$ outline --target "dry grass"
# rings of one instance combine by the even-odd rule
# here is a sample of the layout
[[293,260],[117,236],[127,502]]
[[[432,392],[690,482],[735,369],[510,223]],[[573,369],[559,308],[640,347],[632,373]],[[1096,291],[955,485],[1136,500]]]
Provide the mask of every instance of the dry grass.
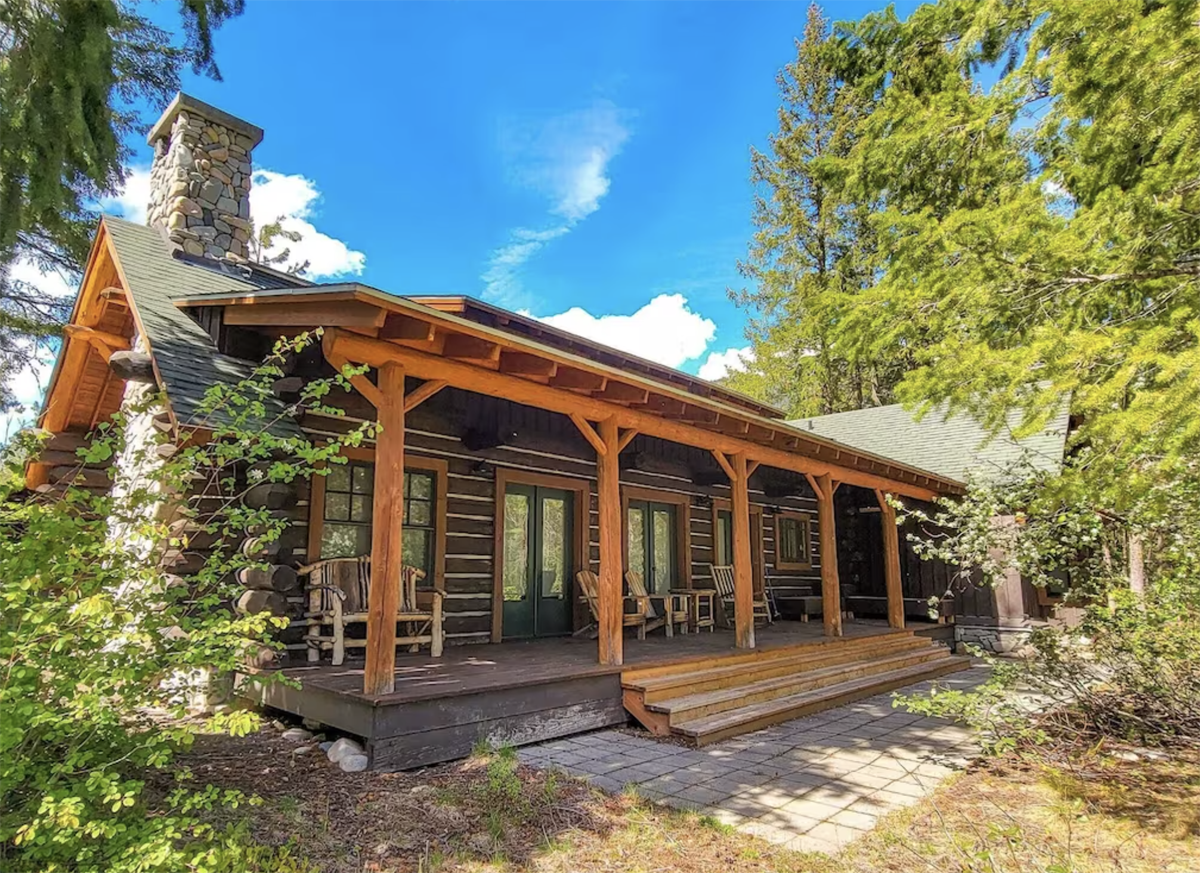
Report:
[[1052,763],[994,764],[957,777],[916,807],[895,814],[835,858],[791,852],[692,813],[675,812],[627,795],[611,797],[571,779],[521,766],[511,754],[493,754],[412,774],[343,774],[320,756],[291,756],[292,745],[268,730],[244,739],[207,737],[187,760],[199,781],[257,792],[265,801],[250,814],[255,839],[271,845],[291,844],[318,869],[332,873],[391,871],[502,873],[528,871],[595,873],[610,871],[837,873],[944,873],[1167,873],[1200,871],[1200,754],[1181,754],[1166,760],[1122,761],[1099,749]]

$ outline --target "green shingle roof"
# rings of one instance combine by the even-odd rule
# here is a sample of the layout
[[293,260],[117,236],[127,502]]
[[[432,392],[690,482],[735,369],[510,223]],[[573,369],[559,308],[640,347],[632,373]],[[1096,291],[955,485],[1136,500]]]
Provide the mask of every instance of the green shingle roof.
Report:
[[[194,419],[207,390],[215,384],[233,384],[248,377],[253,369],[247,363],[220,353],[206,330],[174,304],[174,299],[205,294],[258,291],[263,287],[263,278],[247,271],[233,272],[236,268],[222,266],[213,260],[205,264],[175,257],[170,245],[158,229],[107,216],[102,220],[108,232],[163,382],[169,403],[178,420],[185,423]],[[282,435],[300,435],[299,427],[288,418],[272,429]]]
[[1068,403],[1064,403],[1060,411],[1043,431],[1020,439],[1012,436],[1021,423],[1021,412],[1009,413],[1006,429],[994,436],[979,422],[965,413],[947,417],[945,404],[934,408],[919,421],[901,405],[891,405],[790,421],[793,426],[839,442],[849,447],[867,451],[961,481],[972,477],[993,480],[1006,476],[1024,456],[1035,469],[1054,473],[1062,467],[1069,421]]

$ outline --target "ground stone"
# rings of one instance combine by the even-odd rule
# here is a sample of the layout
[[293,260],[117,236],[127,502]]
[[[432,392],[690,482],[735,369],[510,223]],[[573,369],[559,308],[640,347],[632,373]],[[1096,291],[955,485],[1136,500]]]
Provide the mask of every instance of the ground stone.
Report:
[[327,756],[331,762],[338,763],[345,757],[355,755],[361,756],[365,754],[362,746],[353,740],[343,737],[335,741],[327,751]]
[[283,732],[282,739],[298,742],[305,742],[312,739],[312,733],[304,728],[289,728]]
[[340,769],[344,772],[361,772],[367,770],[369,764],[369,760],[367,756],[362,754],[350,754],[343,757],[337,762]]

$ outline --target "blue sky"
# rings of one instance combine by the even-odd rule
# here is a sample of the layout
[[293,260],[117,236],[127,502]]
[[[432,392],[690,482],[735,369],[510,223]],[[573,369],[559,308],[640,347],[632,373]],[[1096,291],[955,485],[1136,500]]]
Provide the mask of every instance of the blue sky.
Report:
[[[259,222],[286,213],[307,232],[306,253],[322,278],[354,278],[398,294],[470,294],[535,315],[690,372],[719,376],[729,350],[744,347],[745,314],[727,300],[726,287],[742,285],[735,267],[752,234],[749,148],[765,147],[779,104],[775,75],[795,54],[793,39],[802,32],[807,3],[450,3],[250,2],[244,15],[225,24],[215,39],[223,83],[186,74],[184,90],[266,129],[265,139],[252,156],[257,170],[254,210]],[[135,171],[125,197],[104,206],[140,219],[145,177]],[[856,18],[884,2],[826,3],[831,19]],[[165,25],[176,23],[175,3],[149,5],[147,12]],[[151,150],[139,140],[133,169],[149,167]],[[160,108],[146,107],[148,123]]]

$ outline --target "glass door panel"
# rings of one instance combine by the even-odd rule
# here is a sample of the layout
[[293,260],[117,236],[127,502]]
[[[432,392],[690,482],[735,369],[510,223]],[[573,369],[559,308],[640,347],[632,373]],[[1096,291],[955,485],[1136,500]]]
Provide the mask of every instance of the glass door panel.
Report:
[[504,638],[522,638],[568,634],[572,631],[571,576],[573,552],[572,545],[572,493],[567,491],[514,484],[508,486],[505,495],[502,567],[503,601],[502,627]]
[[642,574],[650,593],[666,593],[671,587],[676,587],[676,548],[677,536],[675,506],[645,501],[629,501],[627,513],[627,559],[629,569]]

